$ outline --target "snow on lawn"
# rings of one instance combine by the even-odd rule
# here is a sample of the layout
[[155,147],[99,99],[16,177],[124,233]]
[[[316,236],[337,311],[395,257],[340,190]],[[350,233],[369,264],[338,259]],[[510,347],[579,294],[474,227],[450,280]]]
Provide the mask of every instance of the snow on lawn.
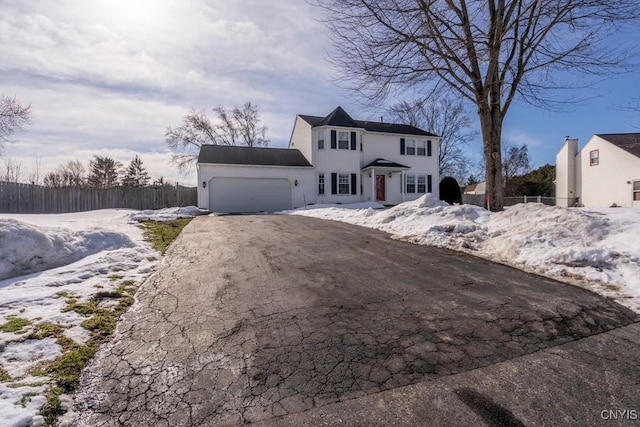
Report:
[[469,205],[449,205],[428,194],[418,199],[383,210],[348,206],[317,207],[313,206],[283,213],[340,221],[381,230],[392,234],[393,238],[462,251],[528,271],[588,288],[605,296],[610,297],[640,313],[640,209],[624,208],[593,209],[581,208],[565,208],[532,203],[515,205],[497,213],[491,213],[480,207]]
[[[191,217],[205,212],[193,207],[143,211],[117,209],[65,214],[32,215],[0,214],[0,369],[0,413],[2,417],[0,424],[14,426],[37,425],[42,422],[42,417],[36,415],[44,403],[49,378],[29,375],[31,370],[52,361],[61,354],[61,348],[54,338],[32,339],[25,338],[38,324],[55,323],[64,326],[64,335],[81,345],[89,339],[89,332],[79,325],[86,318],[73,311],[62,312],[68,297],[72,296],[80,302],[86,301],[99,291],[113,291],[121,284],[129,280],[139,285],[151,274],[159,263],[160,257],[143,239],[142,232],[136,221],[144,219],[168,220],[180,217]],[[8,374],[12,380],[1,379],[2,374]],[[16,328],[7,327],[14,322]]]

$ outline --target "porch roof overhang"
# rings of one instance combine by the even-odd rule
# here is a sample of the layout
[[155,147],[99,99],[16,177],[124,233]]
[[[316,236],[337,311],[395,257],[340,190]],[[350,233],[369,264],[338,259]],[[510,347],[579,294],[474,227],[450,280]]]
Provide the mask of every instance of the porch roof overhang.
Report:
[[398,171],[402,171],[411,169],[410,167],[397,163],[387,160],[379,158],[368,164],[362,168],[362,172],[376,169],[374,170],[387,171],[392,171],[390,172]]

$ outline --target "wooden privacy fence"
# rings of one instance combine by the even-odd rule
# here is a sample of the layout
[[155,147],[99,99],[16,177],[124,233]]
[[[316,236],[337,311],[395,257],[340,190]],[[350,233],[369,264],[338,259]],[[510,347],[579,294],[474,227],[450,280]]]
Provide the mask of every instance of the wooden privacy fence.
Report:
[[197,205],[197,188],[169,185],[142,187],[114,187],[106,189],[71,188],[52,188],[36,185],[4,182],[0,182],[0,213],[64,213],[116,208],[128,208],[142,210],[184,206]]

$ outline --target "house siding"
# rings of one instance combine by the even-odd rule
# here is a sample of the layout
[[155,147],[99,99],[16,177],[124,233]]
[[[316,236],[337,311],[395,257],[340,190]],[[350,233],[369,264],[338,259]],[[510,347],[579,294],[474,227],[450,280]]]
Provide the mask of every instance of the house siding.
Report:
[[[619,207],[633,207],[633,180],[640,180],[640,158],[612,144],[596,135],[589,139],[576,158],[576,163],[580,167],[576,167],[577,179],[580,183],[577,190],[580,201],[584,206],[593,207],[608,207],[615,203]],[[595,166],[590,166],[590,153],[593,149],[599,151],[599,164]]]
[[[298,116],[297,115],[292,132],[288,148],[298,149],[312,165],[314,164],[312,150],[312,136],[314,137],[311,126],[305,121]],[[325,140],[325,144],[329,143]]]

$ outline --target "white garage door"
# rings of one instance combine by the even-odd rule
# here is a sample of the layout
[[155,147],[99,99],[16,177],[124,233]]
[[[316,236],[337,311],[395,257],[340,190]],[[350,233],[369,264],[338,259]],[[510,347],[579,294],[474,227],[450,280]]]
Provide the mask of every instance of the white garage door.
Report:
[[234,213],[261,212],[271,212],[292,209],[292,190],[290,182],[286,179],[276,178],[243,178],[213,177],[209,183],[209,195],[210,205],[209,209],[213,212]]

